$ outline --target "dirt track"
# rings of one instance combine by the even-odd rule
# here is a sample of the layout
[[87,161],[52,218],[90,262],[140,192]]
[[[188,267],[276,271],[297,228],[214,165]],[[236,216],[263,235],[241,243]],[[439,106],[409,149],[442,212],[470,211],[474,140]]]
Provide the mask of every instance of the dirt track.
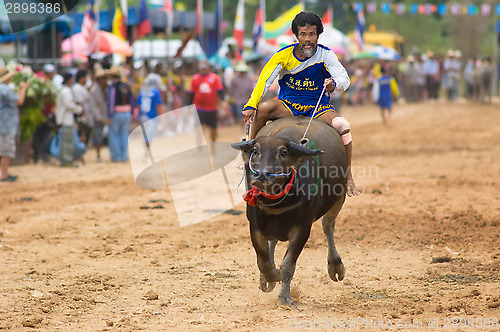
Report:
[[[47,330],[126,331],[130,330],[287,331],[294,327],[321,327],[325,329],[343,324],[351,330],[365,329],[386,330],[406,325],[406,329],[435,327],[468,330],[498,330],[500,313],[500,106],[438,103],[397,105],[392,128],[383,130],[377,108],[345,109],[344,115],[352,123],[354,143],[354,176],[364,193],[361,197],[348,199],[337,221],[336,244],[347,270],[345,281],[338,283],[330,281],[326,268],[326,242],[319,223],[314,225],[311,237],[299,259],[292,286],[292,296],[300,307],[297,311],[276,306],[278,290],[263,294],[258,287],[258,271],[245,216],[223,214],[208,221],[182,228],[178,224],[170,192],[140,189],[135,185],[129,164],[96,163],[92,150],[88,153],[86,166],[75,169],[62,169],[47,164],[12,167],[11,172],[20,176],[17,183],[0,185],[0,330]],[[221,140],[236,141],[242,136],[237,127],[222,130]],[[286,246],[278,244],[277,259],[282,257]],[[447,257],[449,262],[434,263],[432,259]],[[159,205],[165,209],[143,209]],[[456,326],[452,318],[463,319]],[[241,203],[236,209],[245,210]]]

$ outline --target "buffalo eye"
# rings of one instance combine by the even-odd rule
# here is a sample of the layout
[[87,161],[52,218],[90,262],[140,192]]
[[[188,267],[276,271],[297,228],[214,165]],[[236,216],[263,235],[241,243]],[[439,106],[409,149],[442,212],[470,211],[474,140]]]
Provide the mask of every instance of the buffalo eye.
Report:
[[283,148],[279,150],[278,154],[281,158],[285,158],[288,152],[286,148]]

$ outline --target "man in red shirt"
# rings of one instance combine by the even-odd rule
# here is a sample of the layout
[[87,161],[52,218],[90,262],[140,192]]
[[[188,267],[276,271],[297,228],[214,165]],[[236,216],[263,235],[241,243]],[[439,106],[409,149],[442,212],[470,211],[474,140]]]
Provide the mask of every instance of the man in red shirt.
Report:
[[217,116],[218,102],[223,99],[223,87],[222,82],[218,75],[212,72],[211,71],[209,63],[203,60],[199,62],[199,72],[192,77],[190,92],[190,102],[195,104],[202,128],[205,134],[208,130],[211,142],[216,142],[217,132]]

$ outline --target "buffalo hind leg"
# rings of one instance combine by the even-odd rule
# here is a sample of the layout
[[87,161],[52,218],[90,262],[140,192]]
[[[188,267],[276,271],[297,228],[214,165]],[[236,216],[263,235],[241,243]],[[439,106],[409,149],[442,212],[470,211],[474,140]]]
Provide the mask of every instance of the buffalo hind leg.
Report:
[[290,286],[295,270],[297,260],[303,248],[309,237],[310,231],[310,226],[309,229],[298,229],[289,241],[288,247],[280,266],[281,279],[282,283],[281,290],[278,298],[279,302],[279,305],[297,308],[296,304],[292,299],[290,293]]
[[[274,287],[276,282],[280,281],[281,279],[280,271],[276,269],[274,259],[271,259],[271,254],[270,245],[261,232],[250,224],[250,228],[251,240],[257,256],[257,264],[261,273],[260,276],[260,287],[262,291],[266,292],[270,292]],[[274,257],[274,246],[272,251]]]
[[[262,272],[260,274],[260,287],[262,291],[266,292],[270,292],[275,288],[276,282],[271,282],[266,279]],[[274,259],[274,254],[277,241],[275,240],[272,241],[268,241],[269,247],[269,254],[271,262],[273,263],[273,267],[275,268]]]
[[323,216],[322,221],[323,231],[326,236],[328,244],[328,272],[331,279],[336,282],[344,279],[345,273],[345,269],[340,256],[337,251],[335,245],[334,239],[334,235],[335,221],[345,200],[345,195],[343,198],[336,202],[332,208]]

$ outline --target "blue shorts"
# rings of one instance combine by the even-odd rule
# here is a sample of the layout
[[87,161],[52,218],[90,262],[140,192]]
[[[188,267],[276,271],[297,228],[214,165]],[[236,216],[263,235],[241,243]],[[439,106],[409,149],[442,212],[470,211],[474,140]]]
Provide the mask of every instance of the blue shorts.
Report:
[[379,105],[381,109],[389,109],[389,111],[392,107],[392,99],[380,99],[378,102]]
[[[289,111],[293,116],[301,116],[312,117],[314,109],[315,109],[315,105],[305,105],[298,103],[293,103],[287,100],[279,99],[282,103]],[[335,112],[335,108],[330,104],[320,104],[314,115],[314,119],[319,117],[327,112]]]

